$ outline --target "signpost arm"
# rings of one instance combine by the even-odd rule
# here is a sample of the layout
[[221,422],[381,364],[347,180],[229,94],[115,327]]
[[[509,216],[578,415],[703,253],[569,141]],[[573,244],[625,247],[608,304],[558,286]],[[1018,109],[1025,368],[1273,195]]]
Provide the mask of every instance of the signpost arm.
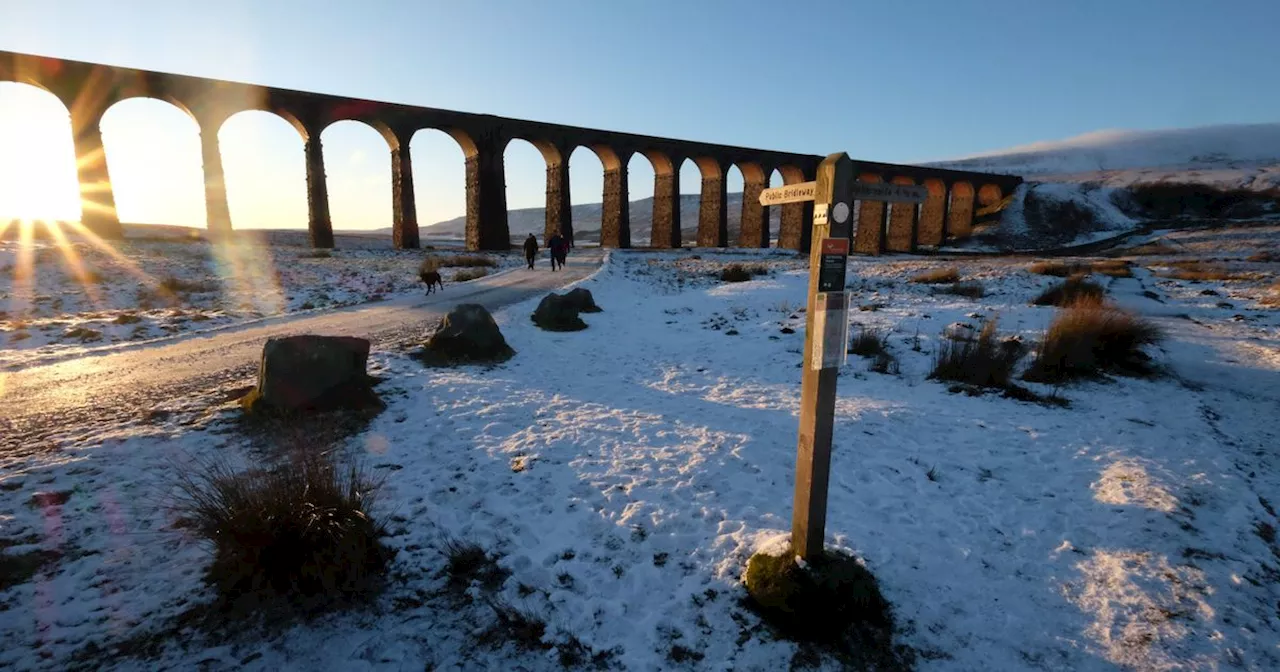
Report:
[[[818,167],[814,200],[813,241],[810,257],[810,273],[806,320],[806,330],[791,542],[794,554],[808,560],[820,557],[823,551],[833,424],[838,368],[815,369],[814,364],[814,341],[823,337],[815,332],[815,317],[823,250],[820,241],[826,238],[849,238],[852,219],[847,213],[852,204],[853,165],[846,153],[829,155]],[[844,203],[843,218],[839,221],[831,213],[839,203]],[[843,292],[843,280],[837,292]],[[842,319],[847,319],[847,314],[841,312]]]

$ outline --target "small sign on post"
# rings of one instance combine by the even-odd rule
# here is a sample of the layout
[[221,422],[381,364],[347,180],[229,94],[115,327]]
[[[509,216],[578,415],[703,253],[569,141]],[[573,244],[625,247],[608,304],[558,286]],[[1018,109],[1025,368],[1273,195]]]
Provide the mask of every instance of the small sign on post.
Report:
[[818,293],[843,292],[846,278],[847,262],[850,247],[848,238],[823,238],[820,243],[821,254],[819,266]]
[[847,358],[849,327],[848,294],[842,291],[818,293],[815,298],[814,329],[816,333],[812,341],[814,349],[810,365],[813,370],[837,369],[845,364]]
[[798,202],[813,201],[815,197],[816,182],[811,181],[762,190],[759,199],[759,203],[764,206],[770,206]]
[[850,195],[853,199],[873,201],[911,203],[923,203],[928,199],[929,191],[926,187],[913,185],[902,185],[889,183],[855,182],[852,187]]

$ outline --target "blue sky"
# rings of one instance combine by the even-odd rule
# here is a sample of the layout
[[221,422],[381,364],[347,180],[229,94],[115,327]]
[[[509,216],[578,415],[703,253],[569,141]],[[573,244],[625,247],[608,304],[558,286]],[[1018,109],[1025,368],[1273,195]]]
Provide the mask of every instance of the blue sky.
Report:
[[[216,2],[3,0],[0,48],[368,98],[698,140],[820,154],[843,150],[856,157],[901,163],[946,158],[1108,128],[1152,128],[1276,121],[1280,118],[1280,3],[1273,0],[1198,2],[1149,0],[840,2],[503,0],[462,2],[223,0]],[[106,131],[114,178],[144,185],[168,179],[166,195],[118,184],[122,218],[166,220],[194,216],[192,204],[161,208],[158,201],[198,198],[199,156],[192,123],[157,101],[138,101]],[[300,141],[280,121],[249,113],[221,131],[236,225],[303,220]],[[372,131],[353,123],[332,127],[323,137],[330,166],[336,226],[385,226],[390,219],[386,147]],[[422,222],[461,214],[461,154],[446,138],[420,134],[413,146]],[[541,204],[544,175],[535,149],[517,145],[508,152],[508,190],[512,208]],[[574,202],[599,201],[599,164],[585,149],[571,157]],[[642,158],[632,164],[633,199],[651,194],[651,171]],[[0,90],[1,123],[14,124],[14,84]],[[696,193],[696,170],[685,166],[681,190]]]

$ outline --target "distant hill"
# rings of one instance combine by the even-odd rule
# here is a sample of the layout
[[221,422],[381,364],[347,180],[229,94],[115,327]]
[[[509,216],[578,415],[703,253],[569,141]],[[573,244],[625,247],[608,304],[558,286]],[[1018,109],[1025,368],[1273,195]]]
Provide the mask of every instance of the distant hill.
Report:
[[1204,184],[1222,188],[1261,191],[1280,189],[1280,123],[1227,125],[1144,131],[1108,130],[1093,132],[1064,140],[1039,142],[975,156],[924,164],[948,168],[1018,174],[1030,180],[1046,182],[1088,182],[1108,187],[1121,187],[1162,182]]
[[[575,239],[587,242],[598,242],[601,223],[602,203],[573,205],[572,212]],[[545,227],[544,207],[508,210],[508,225],[513,239],[522,238],[532,232],[541,240]],[[631,201],[629,209],[632,241],[634,245],[647,245],[651,239],[653,198]],[[680,202],[681,227],[683,240],[690,241],[696,239],[700,196],[695,194],[682,194]],[[422,227],[421,235],[436,238],[462,238],[465,234],[465,217],[459,217]],[[727,217],[731,244],[736,242],[740,228],[742,192],[727,195],[728,210]],[[770,214],[772,235],[776,236],[780,220],[780,209],[772,208]]]

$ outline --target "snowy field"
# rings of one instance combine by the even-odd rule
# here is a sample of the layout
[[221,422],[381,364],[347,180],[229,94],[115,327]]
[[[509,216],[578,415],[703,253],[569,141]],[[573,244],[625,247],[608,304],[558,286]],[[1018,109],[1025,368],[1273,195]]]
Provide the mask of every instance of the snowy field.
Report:
[[[789,531],[807,271],[792,255],[614,252],[598,275],[583,282],[606,312],[586,316],[586,332],[551,334],[530,324],[533,300],[496,314],[516,357],[498,368],[425,369],[402,352],[375,352],[372,363],[390,407],[347,445],[386,480],[379,502],[397,552],[391,585],[373,608],[217,641],[174,624],[182,612],[212,599],[200,580],[208,553],[177,526],[170,508],[175,466],[213,455],[256,457],[225,403],[130,426],[93,429],[54,454],[6,461],[0,474],[0,549],[44,562],[29,581],[0,590],[0,667],[62,669],[75,664],[130,669],[476,670],[561,669],[567,653],[610,670],[839,668],[777,638],[740,604],[742,574],[751,552],[782,543]],[[884,330],[901,372],[878,374],[852,354],[839,380],[827,541],[865,558],[893,606],[898,636],[922,670],[1280,669],[1280,545],[1274,536],[1279,503],[1280,311],[1279,264],[1208,250],[1233,278],[1199,283],[1161,276],[1192,256],[1166,240],[1163,256],[1137,255],[1133,279],[1100,277],[1113,300],[1158,321],[1168,339],[1150,352],[1164,372],[1153,379],[1120,378],[1063,387],[1069,408],[959,393],[926,377],[941,337],[998,317],[1000,332],[1035,343],[1055,311],[1027,302],[1056,279],[1027,273],[1028,259],[959,260],[855,259],[850,267],[857,325]],[[475,542],[497,555],[509,577],[497,587],[472,586],[462,601],[447,590],[444,550],[449,538]],[[543,642],[529,647],[483,637],[497,620],[489,601],[503,601],[547,623]],[[946,265],[985,285],[984,299],[941,294],[908,278]],[[724,285],[709,274],[743,256],[769,264],[770,273],[750,282]],[[1251,230],[1254,250],[1275,246],[1277,232]]]
[[[109,249],[83,242],[0,240],[0,369],[81,354],[97,347],[143,342],[193,331],[216,328],[271,316],[378,301],[402,293],[423,291],[416,271],[426,251],[394,251],[388,238],[338,235],[337,248],[330,252],[310,249],[305,232],[283,231],[239,234],[233,244],[213,245],[201,239],[174,234],[180,228],[132,226],[126,241],[112,243]],[[495,255],[501,270],[522,263],[515,255]],[[460,269],[443,269],[446,283]]]

